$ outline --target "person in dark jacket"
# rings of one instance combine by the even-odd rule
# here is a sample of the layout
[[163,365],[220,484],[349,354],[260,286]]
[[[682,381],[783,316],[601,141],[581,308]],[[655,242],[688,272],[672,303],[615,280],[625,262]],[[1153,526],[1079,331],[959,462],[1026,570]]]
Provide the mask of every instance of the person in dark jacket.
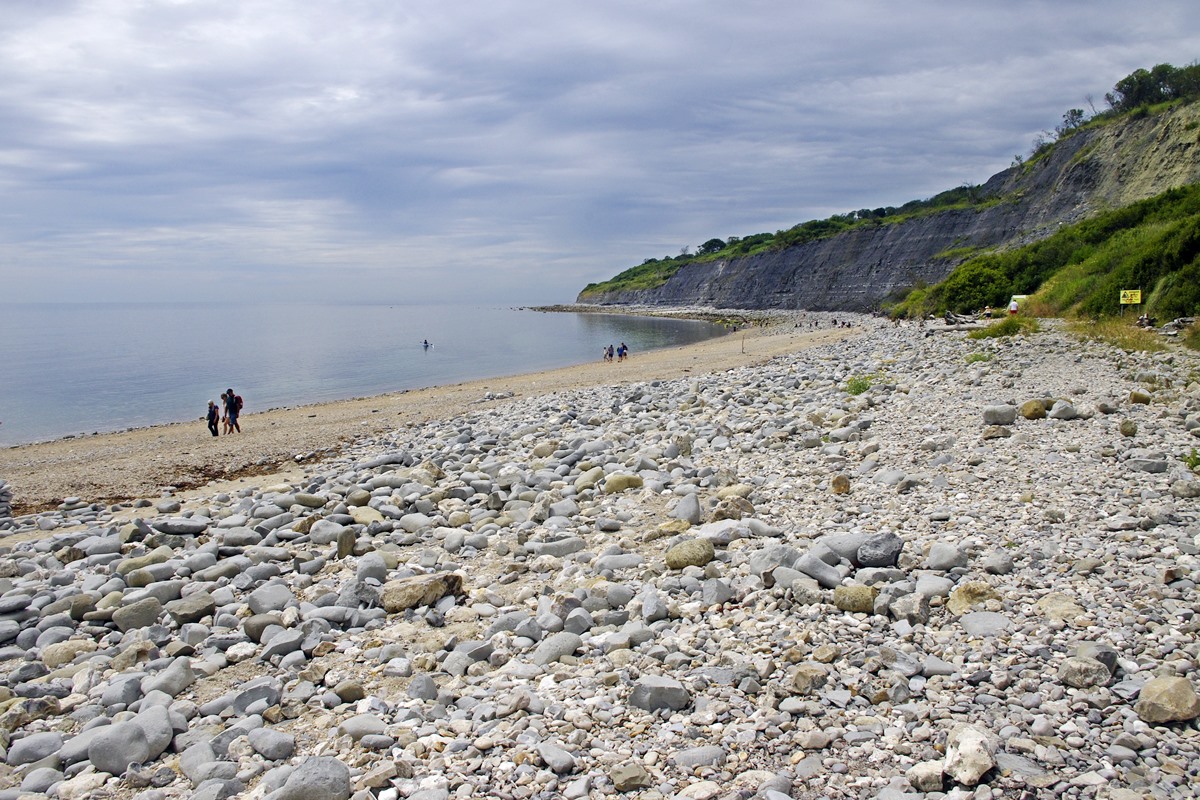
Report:
[[214,401],[210,400],[208,403],[207,416],[207,424],[212,436],[216,437],[219,435],[218,430],[218,423],[220,416],[220,411]]

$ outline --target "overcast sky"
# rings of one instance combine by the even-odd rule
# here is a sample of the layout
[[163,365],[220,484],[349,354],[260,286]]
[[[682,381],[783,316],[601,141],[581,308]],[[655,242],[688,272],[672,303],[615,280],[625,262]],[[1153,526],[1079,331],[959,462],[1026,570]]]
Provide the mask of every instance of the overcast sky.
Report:
[[1069,108],[1104,109],[1104,93],[1132,70],[1165,62],[1182,66],[1200,59],[1200,13],[1194,0],[1131,3],[1126,0],[965,2],[745,2],[346,0],[334,3],[273,0],[0,0],[0,301],[203,300],[550,303],[572,301],[583,285],[710,238],[778,230],[809,219],[923,198],[1004,169]]

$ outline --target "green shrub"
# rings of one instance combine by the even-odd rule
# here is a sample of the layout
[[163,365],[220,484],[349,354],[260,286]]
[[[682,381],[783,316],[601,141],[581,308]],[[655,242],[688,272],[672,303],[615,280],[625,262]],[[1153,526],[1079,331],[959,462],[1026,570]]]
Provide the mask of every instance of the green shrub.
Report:
[[1168,320],[1195,315],[1200,309],[1200,258],[1180,270],[1164,277],[1156,289],[1152,307],[1160,320]]
[[1158,352],[1165,351],[1167,347],[1162,338],[1155,331],[1137,327],[1128,319],[1108,317],[1094,320],[1077,320],[1070,322],[1067,326],[1068,331],[1085,339],[1105,342],[1128,352]]
[[855,396],[860,395],[870,389],[877,377],[874,373],[867,375],[854,375],[847,379],[845,390],[848,393]]
[[893,318],[914,318],[933,313],[935,309],[935,302],[930,295],[930,290],[924,286],[918,286],[908,292],[902,300],[892,305],[888,309],[889,316]]
[[1026,317],[1010,316],[1010,317],[981,329],[972,331],[968,334],[969,338],[978,340],[989,338],[998,338],[1037,332],[1041,328],[1035,319]]
[[966,363],[970,364],[990,361],[993,357],[991,353],[978,352],[969,354],[966,357]]
[[1200,325],[1191,325],[1184,333],[1182,340],[1183,344],[1187,347],[1194,350],[1200,350]]
[[946,308],[956,313],[964,314],[973,312],[986,306],[1004,306],[1012,293],[1009,281],[1003,272],[992,265],[992,259],[985,256],[966,263],[957,268],[940,286],[942,300]]

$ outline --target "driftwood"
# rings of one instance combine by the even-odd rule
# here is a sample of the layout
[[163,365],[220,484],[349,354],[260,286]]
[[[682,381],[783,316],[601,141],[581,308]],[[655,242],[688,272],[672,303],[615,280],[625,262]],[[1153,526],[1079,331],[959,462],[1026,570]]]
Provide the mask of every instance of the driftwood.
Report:
[[976,316],[955,314],[949,311],[946,311],[943,318],[947,326],[955,325],[974,324],[977,320]]
[[963,324],[948,324],[943,326],[929,327],[925,329],[925,336],[927,337],[936,333],[954,331],[965,331],[983,329],[984,325],[977,323],[965,323]]

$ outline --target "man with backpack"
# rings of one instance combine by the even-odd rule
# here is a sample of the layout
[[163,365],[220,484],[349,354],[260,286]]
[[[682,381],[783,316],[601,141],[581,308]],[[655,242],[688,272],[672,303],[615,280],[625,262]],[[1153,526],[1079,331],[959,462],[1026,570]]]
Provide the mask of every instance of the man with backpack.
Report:
[[242,408],[243,402],[241,397],[235,394],[231,387],[224,396],[225,400],[227,422],[231,429],[240,433],[240,426],[238,422],[238,417]]

